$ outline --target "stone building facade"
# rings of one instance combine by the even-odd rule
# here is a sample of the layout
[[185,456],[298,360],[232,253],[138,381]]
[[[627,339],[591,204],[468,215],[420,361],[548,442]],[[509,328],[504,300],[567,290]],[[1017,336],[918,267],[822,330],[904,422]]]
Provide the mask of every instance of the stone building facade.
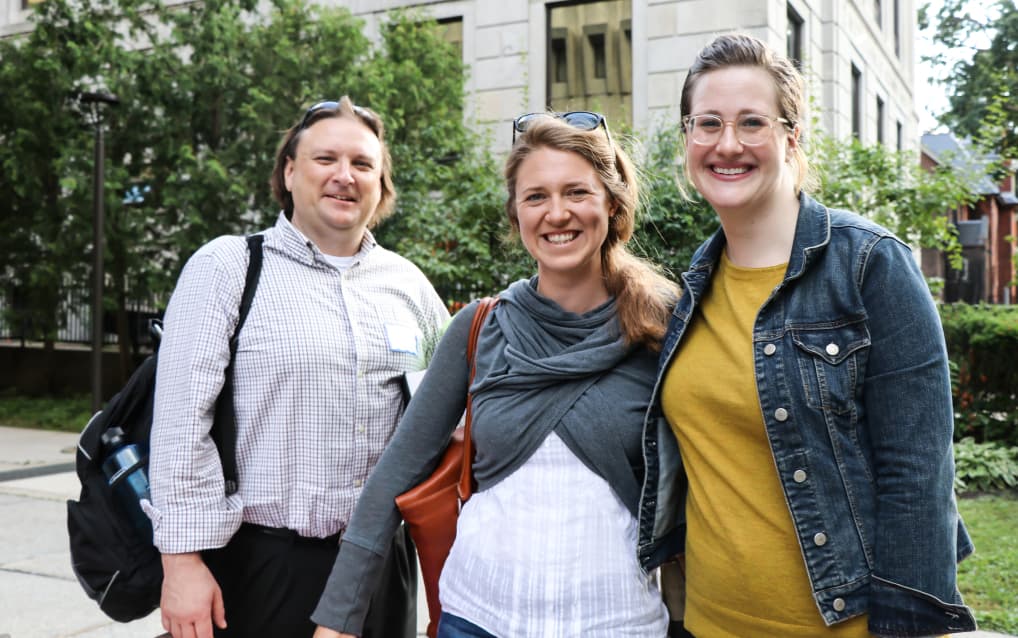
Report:
[[[915,104],[916,34],[916,0],[591,0],[573,3],[536,0],[318,0],[323,3],[344,6],[363,19],[368,33],[377,36],[390,10],[413,6],[443,23],[448,37],[458,43],[470,72],[467,89],[470,98],[466,116],[479,127],[491,127],[497,150],[507,149],[512,135],[508,124],[517,114],[546,108],[602,110],[612,121],[645,132],[678,118],[678,101],[685,74],[697,51],[718,33],[737,30],[753,34],[798,60],[809,81],[815,122],[839,139],[854,135],[868,143],[881,141],[892,148],[917,149],[920,135]],[[18,35],[31,27],[27,19],[33,3],[46,0],[0,0],[0,37]]]

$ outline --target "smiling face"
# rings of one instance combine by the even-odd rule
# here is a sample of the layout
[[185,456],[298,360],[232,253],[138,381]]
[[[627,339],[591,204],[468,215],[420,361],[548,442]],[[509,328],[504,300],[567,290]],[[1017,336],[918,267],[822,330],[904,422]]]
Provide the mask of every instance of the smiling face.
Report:
[[593,166],[579,154],[540,146],[532,152],[521,162],[516,176],[515,199],[517,221],[521,240],[538,265],[539,289],[546,286],[567,287],[581,287],[602,281],[601,250],[607,236],[611,209],[608,194]]
[[382,149],[380,141],[366,125],[350,117],[329,117],[317,121],[302,132],[293,158],[287,160],[284,172],[285,185],[293,197],[292,223],[326,254],[342,256],[353,255],[358,251],[365,231],[381,200]]
[[[719,214],[751,214],[787,205],[789,198],[795,199],[795,174],[787,162],[790,152],[798,143],[798,129],[792,130],[776,123],[766,141],[756,146],[743,145],[739,140],[734,126],[726,125],[717,143],[708,145],[697,144],[687,137],[686,142],[687,171],[695,187]],[[713,114],[727,122],[736,121],[742,114],[753,113],[774,117],[781,116],[775,82],[767,71],[760,67],[732,66],[708,72],[699,77],[692,92],[689,111],[693,115]]]

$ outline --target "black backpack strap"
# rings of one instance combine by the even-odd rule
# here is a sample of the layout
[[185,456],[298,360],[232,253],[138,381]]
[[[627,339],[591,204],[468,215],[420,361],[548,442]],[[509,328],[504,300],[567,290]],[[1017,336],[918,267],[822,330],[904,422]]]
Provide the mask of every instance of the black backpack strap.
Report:
[[230,350],[230,360],[225,371],[224,385],[217,400],[213,426],[210,434],[219,451],[225,483],[225,492],[228,496],[234,494],[238,488],[238,475],[236,459],[236,444],[237,436],[235,418],[233,385],[234,365],[239,335],[249,313],[259,281],[263,258],[262,243],[265,236],[258,234],[247,236],[249,259],[244,289],[239,308],[238,322],[229,342]]

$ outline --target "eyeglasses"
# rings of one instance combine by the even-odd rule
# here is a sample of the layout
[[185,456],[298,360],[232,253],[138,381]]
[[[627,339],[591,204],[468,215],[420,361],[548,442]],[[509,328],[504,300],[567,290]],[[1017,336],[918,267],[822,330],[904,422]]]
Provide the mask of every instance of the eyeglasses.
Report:
[[762,144],[768,141],[775,122],[791,125],[790,121],[784,118],[751,113],[740,115],[735,121],[725,121],[720,116],[710,114],[685,116],[682,120],[685,133],[696,145],[713,145],[718,143],[722,137],[725,126],[729,124],[733,126],[737,140],[742,144],[748,146],[754,146]]
[[515,144],[517,133],[523,133],[536,121],[541,118],[550,117],[562,120],[577,129],[585,131],[591,131],[603,125],[606,136],[611,144],[611,139],[605,116],[598,113],[586,111],[573,111],[571,112],[540,112],[524,114],[516,118],[513,123],[513,144]]
[[[323,101],[313,105],[308,108],[296,130],[301,131],[308,126],[313,115],[317,112],[324,110],[335,110],[340,108],[340,101]],[[377,133],[376,118],[371,113],[359,106],[353,104],[353,109],[357,116],[369,124],[369,127]]]

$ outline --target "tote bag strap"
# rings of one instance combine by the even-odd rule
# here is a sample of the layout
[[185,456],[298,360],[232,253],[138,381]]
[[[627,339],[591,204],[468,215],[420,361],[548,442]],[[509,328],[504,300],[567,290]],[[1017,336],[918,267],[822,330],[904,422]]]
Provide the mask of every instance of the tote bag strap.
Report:
[[[471,432],[472,416],[472,395],[468,392],[465,414],[464,433],[464,452],[460,478],[457,490],[461,504],[467,501],[471,496],[473,487],[472,480],[472,471],[473,449]],[[485,297],[480,300],[472,322],[466,353],[470,368],[468,389],[472,384],[476,368],[476,349],[478,337],[488,315],[497,302],[497,297]]]

